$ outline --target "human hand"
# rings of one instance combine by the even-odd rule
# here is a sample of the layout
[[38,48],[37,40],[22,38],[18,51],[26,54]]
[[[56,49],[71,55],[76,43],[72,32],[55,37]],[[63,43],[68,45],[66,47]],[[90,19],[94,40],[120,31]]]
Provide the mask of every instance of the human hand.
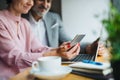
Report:
[[58,49],[58,52],[59,56],[63,57],[62,58],[70,60],[71,59],[75,57],[79,54],[80,50],[80,44],[78,43],[74,46],[72,47],[70,44],[70,42],[65,42],[61,45],[60,46]]
[[86,53],[93,54],[97,52],[97,47],[98,49],[98,56],[100,56],[104,55],[104,54],[109,52],[107,48],[105,46],[103,42],[98,42],[99,39],[98,39],[91,44],[86,47]]
[[110,54],[109,53],[109,51],[108,50],[103,43],[99,43],[98,56],[101,56],[105,54],[106,53]]

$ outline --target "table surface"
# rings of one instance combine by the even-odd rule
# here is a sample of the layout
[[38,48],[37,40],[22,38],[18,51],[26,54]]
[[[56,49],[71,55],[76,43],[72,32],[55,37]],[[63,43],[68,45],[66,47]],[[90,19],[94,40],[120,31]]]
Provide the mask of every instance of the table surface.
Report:
[[[9,80],[35,80],[33,78],[29,73],[29,72],[31,68],[27,68],[26,70],[16,75]],[[71,74],[69,74],[64,78],[60,80],[81,80],[79,79],[84,80],[94,80],[94,79],[82,76],[70,73]],[[104,62],[104,60],[102,56],[98,56],[96,61],[99,62]]]

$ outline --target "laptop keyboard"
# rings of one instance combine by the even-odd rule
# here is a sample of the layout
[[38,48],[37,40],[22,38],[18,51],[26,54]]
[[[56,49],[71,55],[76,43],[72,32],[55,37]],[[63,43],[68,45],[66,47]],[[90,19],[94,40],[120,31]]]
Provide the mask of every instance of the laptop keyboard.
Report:
[[79,55],[75,57],[75,58],[70,61],[74,62],[78,62],[84,60],[90,60],[94,61],[94,56],[90,54],[79,54]]

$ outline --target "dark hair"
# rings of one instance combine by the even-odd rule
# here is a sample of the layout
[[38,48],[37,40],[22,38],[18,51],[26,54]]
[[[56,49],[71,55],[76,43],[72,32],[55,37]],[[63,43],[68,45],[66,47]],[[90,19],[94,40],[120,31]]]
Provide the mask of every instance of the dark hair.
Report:
[[10,4],[12,1],[13,0],[6,0],[7,4]]

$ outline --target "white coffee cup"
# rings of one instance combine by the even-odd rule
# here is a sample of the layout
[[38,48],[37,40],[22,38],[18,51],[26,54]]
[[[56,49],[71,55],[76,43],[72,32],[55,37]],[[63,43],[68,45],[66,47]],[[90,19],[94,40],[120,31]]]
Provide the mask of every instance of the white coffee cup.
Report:
[[57,56],[48,56],[46,57],[41,57],[36,60],[38,61],[34,61],[32,64],[32,69],[36,71],[45,72],[54,72],[61,68],[61,57]]

